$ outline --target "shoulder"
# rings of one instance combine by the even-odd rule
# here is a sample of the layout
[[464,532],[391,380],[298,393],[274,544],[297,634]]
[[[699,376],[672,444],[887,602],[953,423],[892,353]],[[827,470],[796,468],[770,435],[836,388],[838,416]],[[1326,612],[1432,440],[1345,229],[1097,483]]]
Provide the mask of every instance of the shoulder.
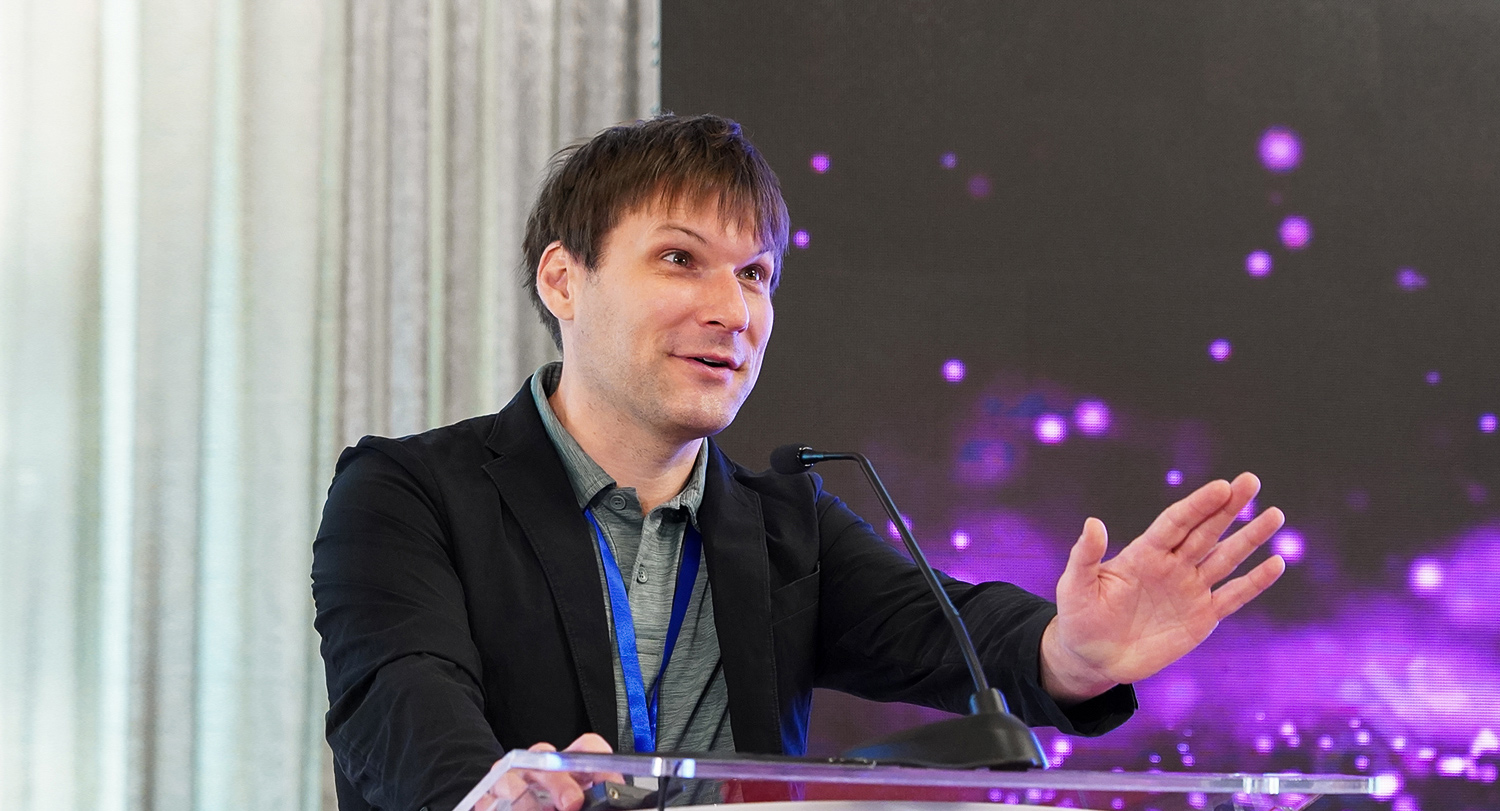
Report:
[[477,470],[495,456],[488,448],[488,440],[496,428],[499,414],[488,414],[418,433],[400,437],[368,435],[343,451],[336,466],[335,477],[341,476],[351,467],[396,465],[412,476],[424,480],[443,478],[451,470]]

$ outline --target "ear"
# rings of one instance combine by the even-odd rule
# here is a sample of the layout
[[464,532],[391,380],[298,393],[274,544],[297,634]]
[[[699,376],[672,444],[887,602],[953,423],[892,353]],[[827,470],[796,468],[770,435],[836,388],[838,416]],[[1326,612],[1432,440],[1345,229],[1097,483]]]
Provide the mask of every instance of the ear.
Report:
[[544,249],[536,270],[536,284],[539,297],[554,317],[561,323],[573,321],[577,301],[576,290],[583,280],[586,269],[559,241],[554,241]]

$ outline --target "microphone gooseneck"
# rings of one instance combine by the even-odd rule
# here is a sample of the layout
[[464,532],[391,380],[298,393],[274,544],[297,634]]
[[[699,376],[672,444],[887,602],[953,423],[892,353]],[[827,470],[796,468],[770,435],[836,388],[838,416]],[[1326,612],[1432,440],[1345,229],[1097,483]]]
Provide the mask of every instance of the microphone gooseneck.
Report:
[[926,766],[986,767],[1008,769],[1046,768],[1047,761],[1032,731],[1010,713],[1001,693],[990,686],[966,626],[868,458],[858,452],[823,452],[795,443],[777,447],[770,456],[772,470],[785,475],[799,474],[824,461],[854,461],[859,465],[935,598],[959,645],[975,690],[969,701],[970,716],[909,730],[845,753],[851,756]]

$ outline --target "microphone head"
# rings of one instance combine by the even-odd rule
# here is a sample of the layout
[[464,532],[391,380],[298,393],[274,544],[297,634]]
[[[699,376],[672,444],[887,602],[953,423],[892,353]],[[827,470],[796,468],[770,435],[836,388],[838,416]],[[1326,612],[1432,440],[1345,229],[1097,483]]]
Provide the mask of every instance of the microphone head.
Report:
[[812,464],[802,459],[802,453],[807,447],[797,443],[782,445],[771,452],[770,459],[771,468],[778,473],[789,475],[804,472],[811,468]]

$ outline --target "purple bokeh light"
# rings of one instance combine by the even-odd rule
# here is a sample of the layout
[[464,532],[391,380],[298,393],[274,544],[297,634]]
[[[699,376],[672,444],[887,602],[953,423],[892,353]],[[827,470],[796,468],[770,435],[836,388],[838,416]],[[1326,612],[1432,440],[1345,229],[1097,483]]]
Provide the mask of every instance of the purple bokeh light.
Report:
[[1058,414],[1046,413],[1037,417],[1033,425],[1033,431],[1037,441],[1043,444],[1057,444],[1063,442],[1067,437],[1068,431],[1067,420]]
[[[899,529],[895,523],[887,520],[887,530],[889,537],[893,540],[901,540],[901,535]],[[912,523],[910,515],[902,514],[901,518],[908,531],[912,531]]]
[[831,161],[829,156],[825,153],[815,153],[810,160],[810,165],[814,172],[821,174],[825,173],[831,168]]
[[1074,424],[1081,433],[1090,436],[1099,436],[1105,434],[1110,428],[1112,416],[1107,404],[1098,400],[1085,400],[1079,402],[1075,408],[1073,416]]
[[799,248],[806,248],[810,241],[810,234],[805,230],[797,230],[792,237],[792,243]]
[[1397,286],[1404,290],[1411,291],[1425,289],[1429,282],[1425,275],[1413,268],[1406,267],[1398,270],[1395,279]]
[[1312,236],[1312,230],[1310,224],[1306,218],[1295,214],[1285,218],[1280,225],[1278,231],[1281,242],[1289,250],[1298,251],[1303,249],[1310,243]]
[[1213,360],[1221,363],[1227,360],[1232,354],[1232,344],[1226,339],[1220,338],[1213,341],[1209,344],[1208,353]]
[[1434,594],[1441,590],[1445,579],[1443,566],[1437,561],[1431,558],[1419,558],[1413,561],[1409,570],[1408,580],[1410,589],[1418,594],[1429,595]]
[[1438,370],[1429,370],[1425,376],[1425,381],[1430,385],[1437,385],[1441,380],[1441,376]]
[[1497,415],[1494,413],[1485,413],[1480,415],[1478,422],[1478,428],[1482,433],[1489,434],[1495,433],[1497,429]]
[[1299,166],[1301,155],[1301,146],[1299,137],[1287,127],[1271,127],[1263,133],[1258,146],[1259,157],[1267,170],[1279,174],[1290,172]]
[[942,375],[945,381],[954,384],[962,382],[966,376],[966,366],[962,360],[956,358],[947,360],[942,367]]
[[[1235,518],[1240,521],[1250,521],[1255,517],[1258,511],[1257,500],[1252,497],[1239,511]],[[1292,733],[1282,733],[1286,735]]]
[[1273,553],[1280,555],[1288,564],[1299,562],[1302,558],[1306,549],[1305,539],[1300,531],[1289,527],[1285,527],[1272,538],[1271,544]]
[[1270,275],[1273,266],[1272,257],[1268,252],[1258,250],[1248,254],[1245,264],[1247,275],[1258,278]]
[[992,191],[992,182],[985,174],[975,174],[968,179],[967,186],[968,192],[970,196],[976,199],[982,199],[988,197]]
[[1177,469],[1172,469],[1167,471],[1165,478],[1166,482],[1169,486],[1176,487],[1181,485],[1183,481],[1183,475],[1181,471]]
[[958,159],[955,152],[947,152],[942,155],[940,161],[943,168],[952,170],[957,167]]
[[967,549],[970,545],[972,540],[970,534],[963,530],[955,530],[952,534],[950,540],[952,546],[956,549],[962,550]]

